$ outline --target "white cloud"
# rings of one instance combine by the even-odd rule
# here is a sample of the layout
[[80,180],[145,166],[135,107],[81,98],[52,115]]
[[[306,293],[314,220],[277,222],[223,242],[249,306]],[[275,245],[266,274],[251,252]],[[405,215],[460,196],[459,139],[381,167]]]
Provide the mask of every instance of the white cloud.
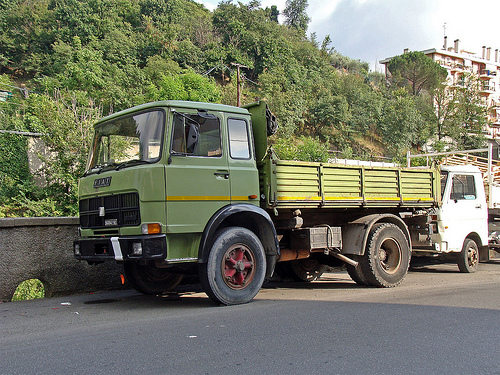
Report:
[[308,2],[309,6],[308,7],[307,12],[311,20],[309,27],[310,27],[311,31],[314,31],[315,25],[322,22],[324,20],[329,18],[334,12],[341,0],[333,0],[326,2],[319,0],[313,0]]
[[204,5],[208,10],[212,11],[216,9],[218,4],[216,2],[212,1],[213,2],[203,1],[199,1],[195,0],[196,2]]

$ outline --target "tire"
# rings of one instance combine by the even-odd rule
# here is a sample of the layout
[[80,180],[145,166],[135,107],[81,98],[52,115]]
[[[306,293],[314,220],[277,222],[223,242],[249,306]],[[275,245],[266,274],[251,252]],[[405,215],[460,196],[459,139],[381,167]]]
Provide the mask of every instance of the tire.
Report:
[[221,230],[216,234],[209,254],[207,263],[199,264],[200,281],[205,292],[214,302],[226,305],[244,304],[251,301],[259,291],[264,281],[266,270],[266,261],[264,249],[258,237],[248,229],[240,227],[229,227]]
[[394,224],[390,223],[378,223],[373,226],[369,234],[364,256],[360,257],[359,267],[361,267],[360,275],[364,275],[367,284],[378,287],[394,287],[402,282],[408,271],[411,255],[409,244],[406,237],[400,228]]
[[154,265],[154,263],[148,263],[144,265],[134,262],[125,262],[124,267],[125,275],[127,280],[131,285],[135,289],[141,293],[148,295],[160,294],[171,290],[178,286],[181,281],[184,275],[180,274],[170,273],[166,268],[159,268]]
[[476,272],[478,267],[479,261],[479,252],[478,247],[475,241],[469,238],[466,238],[463,245],[462,250],[458,255],[457,262],[458,267],[461,273],[471,273]]
[[[362,286],[366,286],[369,285],[366,280],[366,278],[364,274],[363,273],[361,265],[359,264],[355,267],[351,265],[346,263],[346,268],[349,275],[353,281],[357,284]],[[355,259],[358,257],[354,256],[355,260],[359,262],[359,259]]]
[[307,259],[302,259],[286,262],[285,267],[287,267],[289,275],[291,276],[294,281],[305,282],[311,282],[318,279],[321,275],[327,271],[328,267],[320,263],[314,258],[305,258]]

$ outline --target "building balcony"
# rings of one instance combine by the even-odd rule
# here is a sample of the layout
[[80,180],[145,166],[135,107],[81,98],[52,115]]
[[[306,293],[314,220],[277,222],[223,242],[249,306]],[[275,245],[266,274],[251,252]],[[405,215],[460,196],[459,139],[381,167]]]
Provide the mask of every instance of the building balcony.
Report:
[[481,70],[479,73],[480,78],[485,79],[492,79],[497,76],[497,71],[485,70]]
[[492,85],[482,85],[481,89],[480,90],[481,93],[492,94],[495,92],[495,87]]
[[460,72],[464,70],[464,66],[462,64],[458,64],[454,63],[456,64],[451,64],[450,67],[450,71],[455,72]]

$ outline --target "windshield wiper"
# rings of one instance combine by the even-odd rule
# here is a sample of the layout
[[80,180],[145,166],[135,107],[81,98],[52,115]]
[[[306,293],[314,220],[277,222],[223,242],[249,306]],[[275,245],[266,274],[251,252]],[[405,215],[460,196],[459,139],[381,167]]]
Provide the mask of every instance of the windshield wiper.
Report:
[[94,166],[90,169],[85,172],[83,176],[85,177],[86,176],[90,174],[100,174],[104,169],[105,168],[113,167],[115,164],[116,163],[108,163],[108,162],[101,165],[96,165]]
[[118,164],[117,166],[116,164],[115,170],[119,170],[126,167],[134,165],[143,164],[147,164],[151,163],[150,161],[137,159],[132,159],[134,160],[129,160]]

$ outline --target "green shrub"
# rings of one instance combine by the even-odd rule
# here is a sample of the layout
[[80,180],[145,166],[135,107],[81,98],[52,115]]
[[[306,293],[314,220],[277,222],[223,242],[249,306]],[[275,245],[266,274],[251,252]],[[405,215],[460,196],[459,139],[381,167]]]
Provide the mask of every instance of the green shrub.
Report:
[[285,160],[309,161],[312,162],[327,162],[329,156],[326,144],[322,143],[317,139],[303,136],[299,138],[291,139],[278,138],[272,146],[280,159]]
[[40,280],[36,279],[30,279],[22,282],[17,288],[13,296],[12,301],[17,301],[44,298],[45,292],[43,284]]

